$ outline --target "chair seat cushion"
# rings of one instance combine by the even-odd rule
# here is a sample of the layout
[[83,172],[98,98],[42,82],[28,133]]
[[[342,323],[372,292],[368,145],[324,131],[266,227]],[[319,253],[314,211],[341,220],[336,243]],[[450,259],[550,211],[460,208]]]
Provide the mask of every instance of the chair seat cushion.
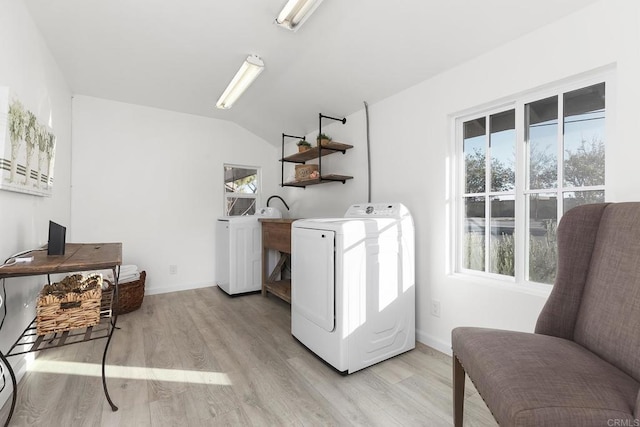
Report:
[[[460,362],[499,423],[506,426],[543,426],[576,425],[585,426],[634,425],[633,414],[640,383],[617,368],[572,341],[550,336],[501,330],[465,327],[452,330],[452,344],[453,352]],[[619,420],[619,424],[611,424]]]

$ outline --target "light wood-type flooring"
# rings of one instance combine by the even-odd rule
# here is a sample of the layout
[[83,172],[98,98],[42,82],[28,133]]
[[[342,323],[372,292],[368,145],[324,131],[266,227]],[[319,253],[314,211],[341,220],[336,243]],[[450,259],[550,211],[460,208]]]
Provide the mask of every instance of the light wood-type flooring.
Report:
[[[146,296],[141,309],[121,316],[107,358],[107,380],[112,400],[121,409],[112,413],[103,393],[100,374],[100,365],[105,339],[40,352],[18,387],[18,399],[11,426],[246,426],[451,426],[452,422],[451,358],[419,343],[416,349],[347,376],[342,376],[301,345],[290,333],[290,306],[276,298],[255,294],[231,298],[215,287],[166,294]],[[465,426],[496,426],[495,421],[468,379],[465,406]],[[0,412],[0,422],[5,422],[8,404]]]

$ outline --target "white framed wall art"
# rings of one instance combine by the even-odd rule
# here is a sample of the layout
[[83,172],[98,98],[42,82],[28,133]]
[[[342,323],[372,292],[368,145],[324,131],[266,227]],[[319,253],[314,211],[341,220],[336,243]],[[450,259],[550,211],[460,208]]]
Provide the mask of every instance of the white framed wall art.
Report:
[[8,87],[0,87],[0,189],[48,197],[52,195],[55,148],[56,139],[51,128],[39,120],[34,113],[26,108],[15,94],[10,91]]

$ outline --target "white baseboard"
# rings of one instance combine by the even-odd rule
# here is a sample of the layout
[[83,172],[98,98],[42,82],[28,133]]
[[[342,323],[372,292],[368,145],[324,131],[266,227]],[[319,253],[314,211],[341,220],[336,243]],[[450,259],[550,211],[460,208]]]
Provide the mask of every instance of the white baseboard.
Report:
[[145,295],[151,295],[182,291],[202,288],[211,287],[216,287],[210,282],[205,282],[203,283],[197,283],[193,284],[169,286],[149,289],[145,289]]
[[432,336],[419,330],[416,330],[416,340],[432,348],[445,354],[450,356],[452,355],[451,344],[450,342],[445,342],[435,338]]

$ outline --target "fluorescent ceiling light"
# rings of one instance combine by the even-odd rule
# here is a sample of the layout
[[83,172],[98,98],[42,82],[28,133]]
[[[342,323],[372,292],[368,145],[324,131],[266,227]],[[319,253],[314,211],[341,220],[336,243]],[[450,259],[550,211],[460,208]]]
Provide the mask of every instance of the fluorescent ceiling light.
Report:
[[216,107],[222,109],[229,109],[234,103],[251,84],[255,79],[264,69],[264,64],[260,57],[253,55],[249,55],[216,103]]
[[308,18],[322,2],[324,0],[289,0],[275,20],[275,23],[280,26],[295,32]]

